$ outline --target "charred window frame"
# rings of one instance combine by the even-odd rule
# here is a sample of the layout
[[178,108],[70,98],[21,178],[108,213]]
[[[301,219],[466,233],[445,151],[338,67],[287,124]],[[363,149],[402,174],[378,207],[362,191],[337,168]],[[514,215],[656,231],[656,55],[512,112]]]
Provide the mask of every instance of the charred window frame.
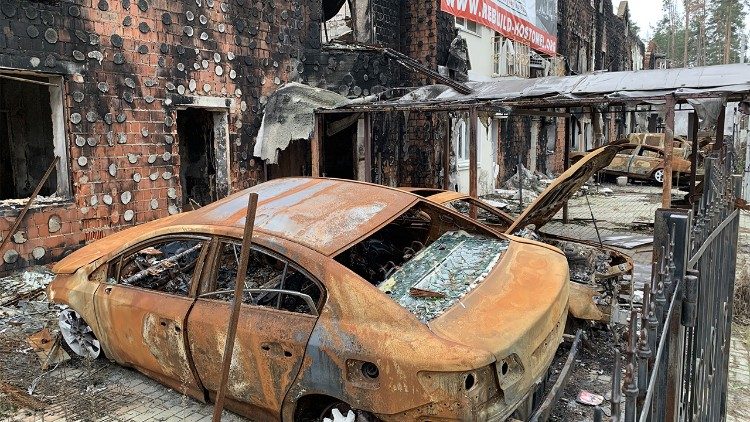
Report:
[[[176,235],[170,234],[147,240],[129,248],[108,263],[108,272],[107,283],[117,285],[130,287],[136,289],[157,293],[183,297],[194,297],[197,289],[198,282],[201,278],[211,243],[210,237],[198,234]],[[198,246],[198,253],[194,261],[194,265],[190,269],[191,273],[187,288],[183,294],[140,286],[121,280],[122,276],[123,265],[128,258],[146,249],[165,243],[171,243],[175,242],[189,242],[196,243],[191,248]],[[178,255],[188,251],[178,251],[173,255],[160,261],[162,262],[166,261],[170,263],[162,265],[164,271],[183,271],[178,267],[171,266],[172,262],[180,259],[181,257],[174,258]],[[149,268],[156,266],[159,263],[154,263]]]
[[[5,200],[14,200],[29,197],[56,156],[60,158],[54,170],[40,192],[41,196],[52,196],[57,200],[66,201],[71,199],[70,173],[66,137],[66,127],[63,77],[57,75],[42,73],[0,69],[0,155],[12,158],[3,160],[0,170],[0,207]],[[31,95],[23,95],[24,91]]]
[[[275,286],[262,286],[255,287],[245,286],[243,298],[243,304],[252,307],[299,314],[318,316],[326,300],[326,291],[323,285],[310,273],[288,258],[266,248],[253,244],[251,260],[253,255],[275,260],[282,266],[278,269],[279,283]],[[234,282],[236,278],[236,272],[230,275],[227,286],[218,286],[223,247],[227,245],[234,245],[237,264],[241,250],[241,241],[233,238],[217,238],[211,257],[211,269],[197,292],[197,298],[225,302],[232,300],[234,291]],[[317,289],[317,293],[309,294],[302,291],[302,286],[298,289],[290,289],[287,283],[296,275],[304,278],[299,284],[309,283]],[[297,305],[305,303],[308,310],[293,309],[296,302]],[[258,269],[253,267],[254,263],[251,261],[248,268],[248,273]]]
[[355,16],[354,9],[355,5],[353,0],[322,0],[321,27],[321,35],[322,43],[325,44],[336,42],[349,43],[354,43],[357,39]]

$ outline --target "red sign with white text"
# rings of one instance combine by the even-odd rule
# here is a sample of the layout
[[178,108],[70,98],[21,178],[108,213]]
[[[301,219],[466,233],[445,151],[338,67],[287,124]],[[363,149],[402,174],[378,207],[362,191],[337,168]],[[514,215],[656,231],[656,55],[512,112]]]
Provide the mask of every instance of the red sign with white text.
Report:
[[[529,44],[532,49],[548,54],[555,55],[557,38],[549,32],[530,22],[512,11],[506,10],[500,2],[504,2],[508,0],[441,0],[441,10],[454,16],[476,22],[496,31],[506,37]],[[551,3],[555,5],[545,4],[549,9],[556,8],[556,1],[542,0],[535,0],[539,2]],[[520,10],[524,13],[523,2],[516,2],[521,4]],[[534,0],[526,0],[526,3],[534,3]],[[550,26],[556,26],[556,20]]]

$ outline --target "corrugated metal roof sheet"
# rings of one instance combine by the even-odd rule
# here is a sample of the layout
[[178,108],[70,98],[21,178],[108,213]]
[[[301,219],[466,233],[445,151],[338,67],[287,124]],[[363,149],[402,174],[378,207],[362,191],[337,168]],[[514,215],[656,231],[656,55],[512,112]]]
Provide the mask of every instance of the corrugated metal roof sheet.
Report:
[[750,92],[750,64],[730,64],[714,66],[687,68],[595,73],[563,77],[555,76],[531,79],[501,78],[487,82],[473,82],[467,84],[474,90],[471,94],[463,95],[445,86],[433,85],[422,87],[396,101],[397,103],[443,101],[456,101],[461,102],[503,100],[521,100],[545,97],[584,98],[590,97],[623,98],[653,97],[671,92],[684,93],[746,93]]

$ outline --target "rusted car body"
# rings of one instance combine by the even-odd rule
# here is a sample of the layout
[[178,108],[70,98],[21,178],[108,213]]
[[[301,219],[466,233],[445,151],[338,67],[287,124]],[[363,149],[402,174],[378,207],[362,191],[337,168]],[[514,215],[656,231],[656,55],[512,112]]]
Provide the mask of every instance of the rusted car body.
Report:
[[[637,144],[653,146],[664,149],[665,133],[630,133],[627,138],[627,142],[631,144]],[[689,159],[692,147],[686,138],[679,136],[675,136],[673,139],[673,153],[675,157],[679,157],[685,159]]]
[[406,187],[402,189],[416,194],[468,216],[473,213],[477,221],[502,234],[517,234],[521,231],[531,234],[526,228],[532,225],[534,234],[538,235],[542,241],[561,249],[567,257],[571,274],[570,279],[570,300],[569,309],[572,316],[582,319],[609,322],[620,293],[623,293],[618,282],[623,276],[632,274],[633,262],[629,256],[613,248],[588,241],[549,234],[540,231],[543,225],[548,222],[591,176],[605,166],[616,154],[618,146],[612,145],[595,151],[578,162],[561,175],[517,218],[513,217],[482,200],[462,193],[438,189],[410,188]]
[[131,366],[173,388],[201,400],[213,400],[218,387],[236,266],[249,191],[259,195],[250,268],[247,275],[227,392],[227,407],[254,420],[320,420],[335,407],[352,408],[382,420],[503,420],[525,402],[548,369],[562,336],[568,301],[568,268],[564,255],[552,246],[526,239],[499,234],[459,214],[410,193],[371,184],[330,179],[292,178],[270,181],[197,210],[147,223],[112,235],[76,251],[55,266],[56,277],[49,289],[52,301],[67,305],[86,328],[67,331],[79,340],[93,339],[107,357],[122,365]]
[[[613,175],[624,175],[635,179],[650,180],[657,183],[662,183],[664,179],[664,160],[665,154],[663,149],[655,146],[634,144],[620,144],[620,149],[609,165],[602,169],[602,172]],[[673,180],[678,180],[689,176],[691,171],[691,162],[679,156],[673,155]],[[573,152],[571,155],[571,162],[575,163],[590,152]]]

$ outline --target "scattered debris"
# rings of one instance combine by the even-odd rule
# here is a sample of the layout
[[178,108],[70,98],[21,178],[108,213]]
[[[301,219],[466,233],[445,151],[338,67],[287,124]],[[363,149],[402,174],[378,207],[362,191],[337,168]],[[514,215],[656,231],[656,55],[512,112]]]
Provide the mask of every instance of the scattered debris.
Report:
[[538,193],[542,192],[550,183],[543,183],[542,180],[545,179],[549,181],[551,178],[539,173],[531,171],[522,165],[520,165],[520,179],[519,176],[519,171],[506,181],[503,187],[506,190],[517,190],[520,188]]
[[42,370],[46,370],[51,366],[64,362],[70,359],[69,355],[61,346],[59,333],[53,335],[48,328],[44,329],[28,337],[27,340],[39,357],[41,364]]
[[581,390],[577,396],[576,401],[582,404],[593,406],[597,406],[601,405],[604,401],[604,397],[600,395],[596,394],[590,392],[585,390]]
[[0,381],[0,394],[7,396],[10,400],[19,407],[38,411],[43,410],[47,405],[36,398],[22,390],[14,386]]

